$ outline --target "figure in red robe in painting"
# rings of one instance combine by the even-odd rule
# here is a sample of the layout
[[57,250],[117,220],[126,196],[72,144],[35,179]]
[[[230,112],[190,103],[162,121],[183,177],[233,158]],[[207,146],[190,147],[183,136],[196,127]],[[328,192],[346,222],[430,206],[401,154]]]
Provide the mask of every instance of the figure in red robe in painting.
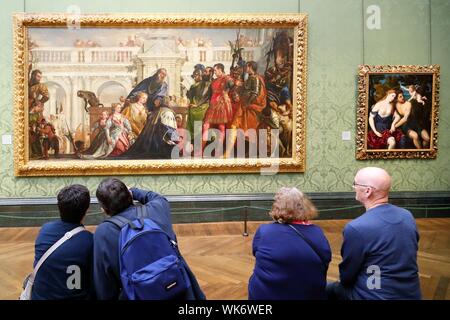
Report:
[[203,122],[202,150],[204,147],[208,139],[208,131],[211,126],[217,127],[220,131],[219,142],[223,144],[227,124],[231,123],[233,115],[231,101],[229,95],[229,90],[233,87],[234,83],[232,78],[224,73],[224,64],[219,63],[214,66],[214,72],[217,78],[212,81],[211,86],[212,93],[209,107],[206,112]]

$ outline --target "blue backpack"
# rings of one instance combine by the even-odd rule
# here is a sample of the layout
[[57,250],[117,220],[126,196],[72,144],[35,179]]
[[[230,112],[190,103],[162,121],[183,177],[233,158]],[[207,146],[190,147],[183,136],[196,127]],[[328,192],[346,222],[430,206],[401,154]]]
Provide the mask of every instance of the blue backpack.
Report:
[[168,233],[152,220],[145,215],[145,206],[137,206],[137,218],[131,221],[121,216],[114,216],[106,220],[118,226],[121,230],[119,240],[119,260],[121,281],[123,289],[130,300],[154,300],[183,299],[185,293],[191,285],[175,240],[170,237]]

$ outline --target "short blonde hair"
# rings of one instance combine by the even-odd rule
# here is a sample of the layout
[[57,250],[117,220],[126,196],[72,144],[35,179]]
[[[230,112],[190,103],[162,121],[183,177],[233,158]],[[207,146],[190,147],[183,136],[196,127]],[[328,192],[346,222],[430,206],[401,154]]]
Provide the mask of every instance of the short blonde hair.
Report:
[[315,218],[318,214],[317,210],[309,198],[296,188],[294,187],[284,187],[279,189],[275,196],[275,200],[272,206],[272,209],[269,214],[274,220],[280,223],[290,223],[297,220],[303,221]]
[[144,97],[148,98],[148,94],[146,92],[142,91],[138,91],[136,94],[136,97],[138,101],[140,98],[146,96]]

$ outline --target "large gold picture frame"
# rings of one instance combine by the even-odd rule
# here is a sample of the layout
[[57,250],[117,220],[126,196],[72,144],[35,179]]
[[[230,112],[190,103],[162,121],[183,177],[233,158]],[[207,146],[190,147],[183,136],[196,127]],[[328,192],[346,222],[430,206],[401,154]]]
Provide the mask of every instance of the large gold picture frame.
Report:
[[[307,16],[303,14],[84,14],[75,16],[67,14],[27,14],[14,14],[13,24],[14,40],[14,166],[15,176],[133,175],[156,174],[236,173],[260,172],[270,174],[278,172],[304,172],[306,159]],[[207,146],[201,146],[200,156],[192,151],[179,151],[180,158],[152,156],[113,158],[88,151],[101,132],[108,132],[102,143],[107,150],[114,143],[114,150],[124,153],[124,142],[117,144],[120,138],[111,139],[114,121],[122,119],[119,125],[131,149],[133,141],[139,142],[139,135],[150,132],[146,139],[155,137],[155,130],[143,128],[137,135],[125,125],[127,118],[122,111],[141,100],[135,89],[147,79],[155,80],[162,68],[166,74],[166,96],[151,100],[159,114],[151,119],[156,109],[146,109],[149,118],[163,128],[173,128],[177,134],[162,133],[158,142],[170,146],[184,141],[181,133],[189,120],[189,108],[197,107],[186,94],[193,85],[196,73],[207,74],[205,67],[211,66],[210,72],[216,73],[215,65],[221,63],[228,80],[220,89],[220,95],[228,109],[227,123],[217,125],[218,115],[209,116],[210,127],[219,128],[208,143],[225,141],[224,152],[213,151],[209,156],[205,156]],[[236,139],[230,154],[228,148],[228,131],[256,127],[257,141],[243,129],[243,139]],[[250,156],[249,143],[256,143],[258,148],[265,143],[268,151]],[[211,93],[206,102],[210,109],[216,88],[211,85],[221,75],[209,79]],[[148,90],[147,99],[141,105],[147,106],[154,92],[149,85],[138,87]],[[244,156],[237,155],[237,142],[244,144]],[[231,93],[230,88],[239,87],[243,95]],[[257,72],[252,70],[251,61],[257,62]],[[229,80],[234,69],[238,80]],[[173,120],[177,121],[176,127],[170,126]],[[227,135],[220,136],[225,127]],[[203,130],[207,116],[203,116]]]
[[380,66],[360,65],[359,69],[356,138],[356,156],[357,160],[376,159],[431,159],[436,158],[438,149],[437,144],[438,137],[440,69],[438,65],[390,65]]

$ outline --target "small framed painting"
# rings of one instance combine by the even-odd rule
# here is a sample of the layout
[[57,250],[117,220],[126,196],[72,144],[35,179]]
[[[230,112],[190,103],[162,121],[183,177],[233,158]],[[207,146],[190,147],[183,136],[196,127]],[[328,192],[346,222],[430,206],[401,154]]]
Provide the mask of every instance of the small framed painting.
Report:
[[425,66],[375,66],[361,65],[359,68],[357,121],[356,144],[356,158],[362,160],[366,159],[435,158],[437,154],[437,132],[439,115],[438,111],[439,103],[439,66],[435,65]]

